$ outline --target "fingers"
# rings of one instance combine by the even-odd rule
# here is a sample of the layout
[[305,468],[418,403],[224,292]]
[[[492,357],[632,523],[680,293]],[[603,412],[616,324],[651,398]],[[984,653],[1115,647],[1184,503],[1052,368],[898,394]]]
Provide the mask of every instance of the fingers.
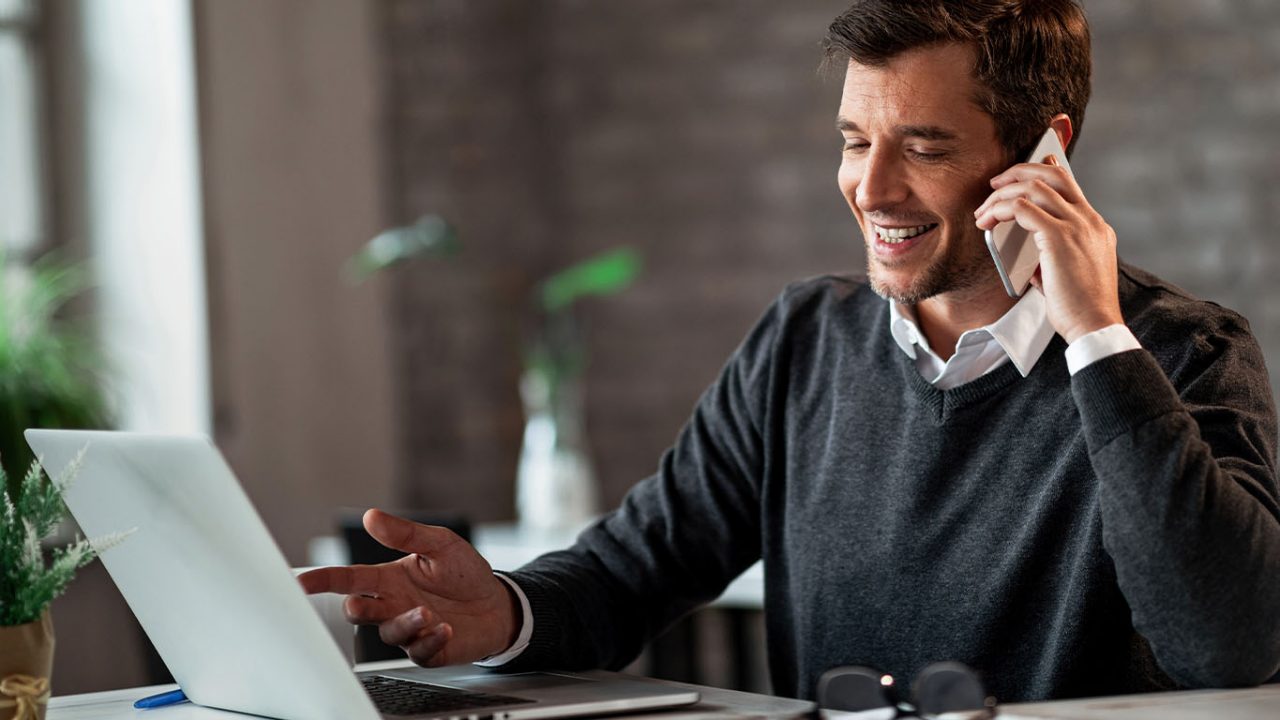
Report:
[[363,516],[364,525],[369,534],[385,546],[402,552],[427,555],[438,554],[460,540],[459,536],[446,528],[420,524],[389,514],[377,509],[370,509]]
[[[1050,232],[1057,228],[1059,220],[1028,198],[1020,196],[994,203],[985,209],[977,219],[977,226],[985,230],[990,230],[1001,222],[1015,221],[1023,228],[1036,234]],[[1039,235],[1036,242],[1039,243]]]
[[425,607],[417,607],[379,624],[379,636],[384,643],[401,647],[416,664],[429,667],[443,665],[447,660],[442,652],[452,635],[452,627],[446,623],[441,622],[435,614]]
[[986,210],[998,203],[1024,197],[1030,200],[1058,219],[1068,219],[1073,212],[1072,206],[1054,189],[1042,180],[1034,179],[1005,185],[993,192],[975,211],[975,217],[980,219]]
[[1054,158],[1054,164],[1036,163],[1024,163],[1015,165],[991,179],[990,185],[996,190],[1010,184],[1035,180],[1039,180],[1055,190],[1066,200],[1072,204],[1084,201],[1083,193],[1068,169],[1058,164]]
[[343,601],[343,611],[348,622],[358,625],[377,625],[394,617],[402,610],[403,606],[383,599],[356,595],[350,595]]
[[386,565],[355,565],[319,568],[302,573],[297,577],[307,594],[325,593],[378,595],[389,587]]
[[439,667],[449,664],[447,646],[453,635],[452,626],[443,623],[436,626],[423,638],[405,648],[408,655],[415,664],[426,667]]

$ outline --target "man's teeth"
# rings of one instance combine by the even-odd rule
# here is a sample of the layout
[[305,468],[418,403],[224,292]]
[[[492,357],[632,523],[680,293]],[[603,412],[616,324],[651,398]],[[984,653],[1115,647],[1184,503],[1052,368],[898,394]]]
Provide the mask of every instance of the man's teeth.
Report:
[[921,234],[935,226],[931,225],[922,225],[908,228],[885,228],[878,226],[874,226],[879,239],[883,242],[890,244],[897,244]]

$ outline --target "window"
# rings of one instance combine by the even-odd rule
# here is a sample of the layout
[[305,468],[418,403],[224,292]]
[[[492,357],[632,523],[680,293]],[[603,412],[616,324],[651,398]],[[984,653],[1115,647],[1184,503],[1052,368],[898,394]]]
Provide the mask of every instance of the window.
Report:
[[21,256],[27,254],[43,240],[43,183],[41,142],[37,48],[37,5],[35,0],[0,0],[0,250]]

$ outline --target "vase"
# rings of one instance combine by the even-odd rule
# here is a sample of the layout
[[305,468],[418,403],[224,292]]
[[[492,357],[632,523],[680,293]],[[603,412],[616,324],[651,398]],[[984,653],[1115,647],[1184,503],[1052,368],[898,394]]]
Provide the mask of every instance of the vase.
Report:
[[0,720],[43,720],[49,697],[55,639],[50,611],[46,610],[39,619],[22,625],[0,627]]
[[576,377],[550,382],[544,374],[529,370],[521,379],[521,395],[525,406],[526,422],[517,472],[517,509],[522,530],[557,535],[579,530],[597,516],[599,510],[598,496],[593,469],[587,452],[583,419],[581,386]]

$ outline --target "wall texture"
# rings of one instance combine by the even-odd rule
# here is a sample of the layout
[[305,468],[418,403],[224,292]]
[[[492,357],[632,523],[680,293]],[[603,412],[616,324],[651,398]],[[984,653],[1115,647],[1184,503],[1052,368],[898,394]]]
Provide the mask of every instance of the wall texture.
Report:
[[465,2],[391,3],[386,17],[392,214],[405,221],[425,211],[441,212],[459,226],[464,250],[454,262],[422,263],[398,277],[398,311],[408,413],[404,423],[406,458],[400,491],[410,504],[462,510],[482,519],[512,518],[512,488],[522,420],[516,385],[519,344],[533,283],[554,269],[614,245],[631,244],[645,256],[647,267],[641,281],[623,296],[589,301],[583,309],[592,356],[587,381],[589,433],[607,506],[615,504],[630,485],[652,472],[697,398],[758,314],[788,280],[808,274],[861,267],[861,251],[834,183],[839,138],[832,127],[838,87],[816,75],[817,38],[842,3],[707,3]]
[[[592,301],[585,309],[592,358],[587,387],[589,433],[607,506],[653,469],[707,383],[769,300],[791,279],[822,272],[858,271],[863,265],[860,236],[834,186],[839,141],[832,127],[839,83],[817,77],[818,42],[829,20],[848,6],[841,0],[795,4],[666,0],[632,3],[398,0],[384,6],[391,215],[404,222],[427,210],[444,214],[459,226],[465,248],[456,261],[418,264],[397,277],[395,308],[405,403],[401,439],[405,459],[397,493],[408,504],[463,511],[481,519],[509,518],[521,419],[516,387],[518,342],[532,282],[552,269],[618,243],[632,244],[648,258],[643,281],[622,297]],[[1249,317],[1276,370],[1280,368],[1280,292],[1273,283],[1280,257],[1269,218],[1280,197],[1280,141],[1272,130],[1280,111],[1280,6],[1261,2],[1118,3],[1087,1],[1095,33],[1095,94],[1073,164],[1090,200],[1118,230],[1122,256]]]
[[382,227],[379,75],[372,3],[298,0],[264,3],[247,0],[197,1],[195,14],[208,269],[215,439],[291,563],[305,565],[308,538],[333,533],[337,509],[387,503],[394,470],[393,391],[388,370],[389,342],[379,283],[353,287],[342,280],[343,262]]

